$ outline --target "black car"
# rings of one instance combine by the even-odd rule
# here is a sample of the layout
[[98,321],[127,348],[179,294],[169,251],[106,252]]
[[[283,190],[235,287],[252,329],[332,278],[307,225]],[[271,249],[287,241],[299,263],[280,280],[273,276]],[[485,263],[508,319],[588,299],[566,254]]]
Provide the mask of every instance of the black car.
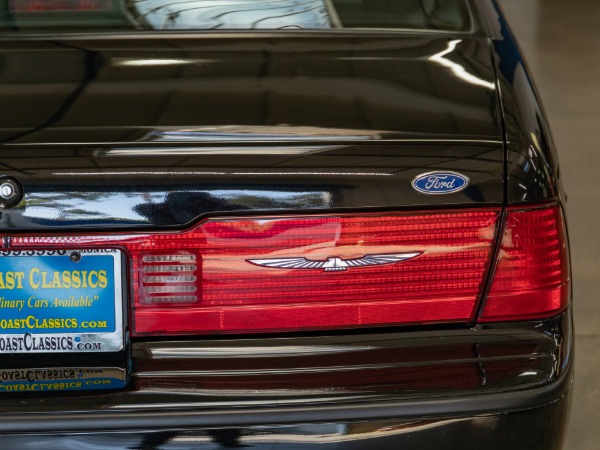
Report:
[[561,449],[568,414],[573,362],[570,269],[560,172],[550,132],[528,71],[497,3],[491,0],[10,0],[0,3],[0,425],[1,448],[94,449],[254,448],[259,449]]

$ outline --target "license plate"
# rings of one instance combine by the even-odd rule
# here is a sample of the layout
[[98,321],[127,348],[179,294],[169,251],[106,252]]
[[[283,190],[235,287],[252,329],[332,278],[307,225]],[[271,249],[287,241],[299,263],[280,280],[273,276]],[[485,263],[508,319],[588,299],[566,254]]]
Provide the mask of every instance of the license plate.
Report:
[[81,250],[13,251],[0,255],[0,353],[116,352],[123,348],[123,302],[121,268],[121,251],[112,249]]

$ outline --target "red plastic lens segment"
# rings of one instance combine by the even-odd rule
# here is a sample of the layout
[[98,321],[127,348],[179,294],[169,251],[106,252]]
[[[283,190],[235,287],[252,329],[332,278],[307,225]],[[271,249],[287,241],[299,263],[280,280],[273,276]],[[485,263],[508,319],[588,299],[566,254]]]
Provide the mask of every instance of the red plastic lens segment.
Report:
[[564,219],[560,207],[554,205],[546,208],[526,210],[509,209],[497,266],[491,287],[480,322],[490,322],[539,319],[555,316],[567,308],[569,296],[569,266],[565,235]]
[[112,0],[9,0],[9,11],[17,13],[48,12],[66,12],[75,11],[79,12],[88,11],[106,11],[112,9]]
[[208,221],[192,232],[172,237],[176,242],[165,242],[156,250],[163,252],[164,247],[186,248],[186,241],[198,244],[199,280],[196,305],[183,302],[161,302],[162,293],[136,294],[135,334],[164,334],[257,332],[401,324],[464,321],[472,319],[490,256],[498,215],[497,211],[478,212],[349,217],[261,218]]
[[490,265],[500,209],[479,209],[450,212],[426,212],[352,216],[265,217],[209,220],[186,232],[142,234],[84,235],[64,237],[38,236],[13,236],[13,248],[84,247],[121,247],[129,255],[134,298],[132,311],[133,335],[171,335],[262,332],[342,328],[384,325],[465,322],[474,320],[484,281]]

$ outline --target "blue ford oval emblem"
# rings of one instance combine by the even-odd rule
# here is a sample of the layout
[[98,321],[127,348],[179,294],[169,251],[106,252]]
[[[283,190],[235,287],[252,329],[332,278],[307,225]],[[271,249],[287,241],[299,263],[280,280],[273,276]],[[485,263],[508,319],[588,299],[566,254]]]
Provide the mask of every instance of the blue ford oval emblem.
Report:
[[458,192],[465,189],[469,184],[469,178],[456,172],[448,171],[436,171],[422,174],[416,177],[411,184],[414,190],[424,194],[448,194]]

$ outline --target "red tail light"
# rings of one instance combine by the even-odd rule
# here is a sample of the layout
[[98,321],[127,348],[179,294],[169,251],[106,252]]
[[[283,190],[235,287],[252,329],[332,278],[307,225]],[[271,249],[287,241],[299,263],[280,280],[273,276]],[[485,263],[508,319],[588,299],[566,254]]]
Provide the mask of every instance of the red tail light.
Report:
[[112,9],[112,0],[9,0],[9,11],[19,13],[44,12],[89,11],[106,11]]
[[501,246],[497,267],[481,319],[482,322],[538,319],[556,315],[566,308],[569,296],[569,267],[563,216],[560,208],[555,205],[547,208],[525,210],[509,209]]
[[12,237],[13,247],[122,247],[129,255],[134,292],[133,311],[133,335],[253,332],[401,324],[415,324],[474,320],[484,280],[489,266],[500,211],[487,209],[458,212],[412,213],[381,215],[225,219],[209,220],[188,232],[163,234],[54,237]]
[[[128,255],[133,292],[132,335],[158,335],[260,332],[383,325],[470,322],[475,320],[497,235],[500,209],[377,215],[237,218],[209,220],[186,232],[164,233],[27,237],[13,236],[11,240],[13,249],[100,247],[121,248]],[[559,206],[534,209],[509,209],[493,281],[480,322],[546,318],[558,314],[567,307],[569,274],[563,218]]]
[[[154,257],[162,256],[166,261],[159,263],[134,257],[135,272],[139,274],[135,316],[135,329],[138,334],[154,333],[225,332],[328,328],[382,324],[464,321],[472,317],[490,254],[498,213],[494,211],[481,212],[380,216],[237,219],[208,221],[190,233],[159,240],[154,236]],[[188,278],[177,283],[159,279],[161,273]],[[181,263],[169,258],[182,257]],[[167,251],[177,247],[178,253]]]

